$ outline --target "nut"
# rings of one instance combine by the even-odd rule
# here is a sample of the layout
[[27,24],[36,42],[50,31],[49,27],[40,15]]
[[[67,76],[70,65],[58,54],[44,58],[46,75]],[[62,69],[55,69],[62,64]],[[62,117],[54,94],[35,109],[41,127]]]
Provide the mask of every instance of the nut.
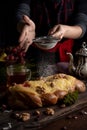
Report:
[[30,114],[28,113],[22,113],[22,121],[26,121],[30,119]]
[[25,121],[29,120],[30,118],[30,113],[16,113],[15,117],[20,120]]
[[45,88],[41,87],[42,86],[37,86],[36,88],[36,92],[40,94],[44,94],[45,92]]
[[45,112],[47,115],[54,115],[55,112],[54,111],[52,108],[47,108]]
[[36,110],[34,113],[34,114],[39,116],[41,114],[39,110]]

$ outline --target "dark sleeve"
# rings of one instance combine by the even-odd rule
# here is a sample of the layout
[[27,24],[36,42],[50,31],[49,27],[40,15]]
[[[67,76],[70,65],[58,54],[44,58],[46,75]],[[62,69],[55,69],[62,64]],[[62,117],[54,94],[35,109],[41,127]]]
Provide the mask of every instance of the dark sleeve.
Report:
[[23,1],[19,3],[17,7],[16,14],[16,18],[17,22],[22,20],[23,15],[26,15],[30,17],[30,4],[31,0],[21,0]]
[[82,36],[81,34],[81,38],[84,36],[87,31],[87,0],[77,0],[76,4],[75,2],[76,6],[75,4],[76,8],[75,6],[76,10],[74,20],[74,24],[77,25],[81,26],[81,27],[83,31]]

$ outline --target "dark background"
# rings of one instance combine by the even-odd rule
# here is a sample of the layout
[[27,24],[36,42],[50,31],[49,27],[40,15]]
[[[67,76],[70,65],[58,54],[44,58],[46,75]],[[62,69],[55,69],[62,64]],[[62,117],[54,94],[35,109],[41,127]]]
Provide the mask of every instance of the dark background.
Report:
[[13,1],[15,0],[8,1],[10,0],[5,1],[7,0],[1,0],[0,3],[0,47],[4,47],[5,45],[5,47],[9,45],[14,45],[18,44],[18,33],[16,27],[16,17],[15,19],[16,15],[16,12],[17,6],[19,2],[19,0],[17,0]]
[[[4,47],[11,45],[11,46],[14,45],[18,45],[18,39],[19,35],[16,28],[16,12],[18,4],[21,0],[0,0],[0,48],[6,46]],[[77,40],[76,39],[76,43],[81,42],[82,44],[82,41],[87,41],[87,33],[86,36],[82,39],[79,40],[81,41]]]

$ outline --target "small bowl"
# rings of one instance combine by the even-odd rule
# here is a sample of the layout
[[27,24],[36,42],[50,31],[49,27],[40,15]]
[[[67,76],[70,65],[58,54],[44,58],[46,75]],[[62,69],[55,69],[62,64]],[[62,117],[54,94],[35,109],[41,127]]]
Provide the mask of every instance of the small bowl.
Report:
[[33,39],[33,43],[38,47],[42,49],[50,49],[56,46],[56,45],[59,41],[60,40],[51,36],[42,36],[44,37],[40,37]]

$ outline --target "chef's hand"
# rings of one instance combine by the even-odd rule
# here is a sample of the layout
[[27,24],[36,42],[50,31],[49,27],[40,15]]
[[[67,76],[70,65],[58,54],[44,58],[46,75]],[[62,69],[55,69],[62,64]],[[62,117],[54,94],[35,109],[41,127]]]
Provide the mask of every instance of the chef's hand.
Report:
[[36,38],[35,37],[35,24],[34,23],[28,16],[24,15],[23,18],[23,22],[19,23],[18,25],[18,29],[20,33],[19,41],[19,45],[21,49],[22,47],[25,51],[25,53],[28,49],[28,48],[32,43],[32,39]]
[[59,25],[55,25],[51,30],[50,28],[48,35],[52,35],[54,37],[59,39],[60,40],[63,38],[66,31],[64,27],[64,25],[63,25],[57,24]]
[[48,35],[52,35],[54,37],[60,39],[58,40],[62,40],[62,38],[67,38],[76,39],[81,37],[82,33],[82,28],[78,25],[71,26],[59,24],[57,25],[56,25],[51,29],[49,30]]

